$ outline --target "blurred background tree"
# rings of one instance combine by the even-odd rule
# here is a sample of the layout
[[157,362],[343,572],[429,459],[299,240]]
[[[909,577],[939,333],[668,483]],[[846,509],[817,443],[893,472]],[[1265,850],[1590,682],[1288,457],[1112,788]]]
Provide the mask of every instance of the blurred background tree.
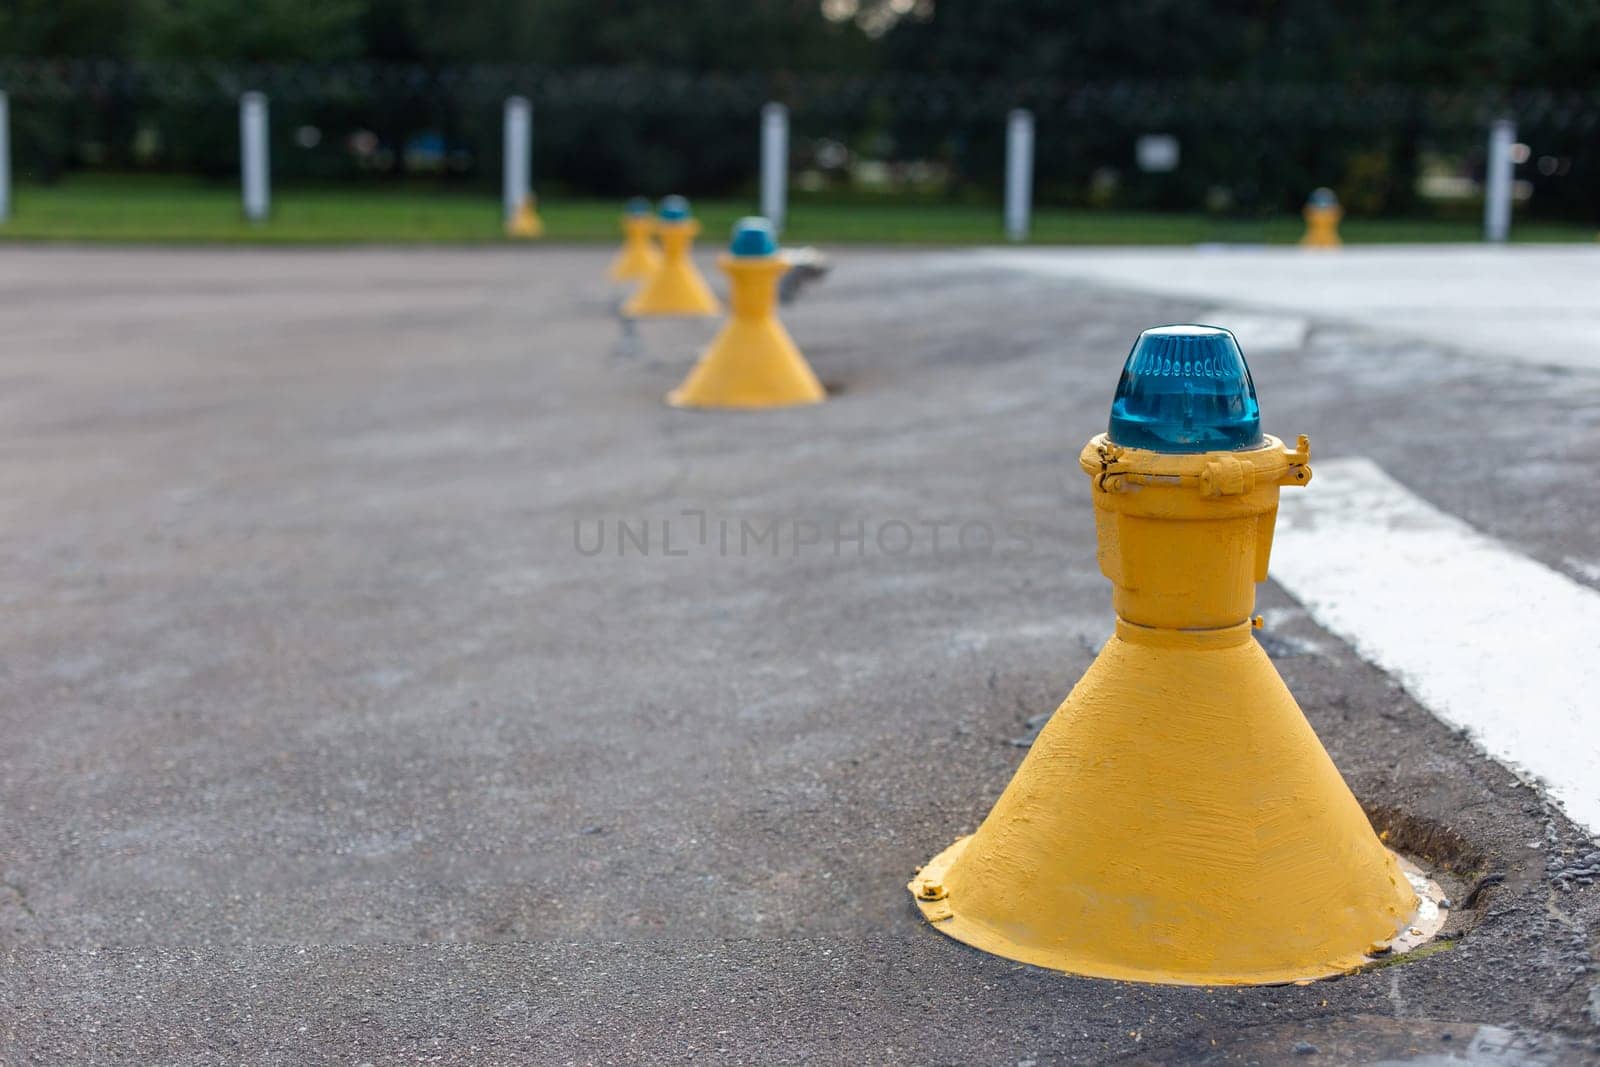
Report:
[[115,58],[125,55],[132,15],[131,6],[118,0],[3,0],[0,4],[0,54],[39,57],[82,56]]
[[[881,38],[881,62],[890,69],[956,73],[965,76],[1013,78],[1062,77],[1078,80],[1183,80],[1394,83],[1446,88],[1479,86],[1595,88],[1600,78],[1600,0],[1462,0],[1456,3],[1402,3],[1395,0],[1208,0],[1145,0],[1136,4],[1066,4],[1045,0],[937,0],[898,19]],[[858,17],[870,19],[872,10],[893,6],[892,0],[876,0]]]
[[[1484,122],[1518,90],[1542,90],[1519,120],[1535,155],[1523,172],[1536,187],[1535,209],[1573,216],[1600,213],[1600,0],[1461,0],[1453,5],[1374,0],[1144,0],[1134,3],[1065,3],[1056,0],[433,0],[0,0],[0,85],[12,92],[15,156],[25,175],[49,180],[69,169],[168,171],[226,177],[237,167],[236,94],[257,87],[272,97],[275,172],[281,179],[356,179],[494,183],[499,167],[499,100],[513,91],[531,96],[538,112],[535,147],[541,186],[607,196],[683,188],[706,195],[748,190],[754,178],[754,114],[767,98],[791,103],[801,189],[991,198],[997,195],[1005,110],[1029,105],[1039,118],[1037,195],[1045,203],[1262,215],[1294,210],[1312,186],[1333,184],[1356,214],[1414,213],[1431,167],[1438,188],[1469,181],[1480,165]],[[1154,132],[1178,138],[1182,164],[1170,174],[1146,174],[1134,165],[1139,138]]]
[[375,60],[432,63],[529,63],[579,67],[623,65],[690,71],[862,70],[873,65],[873,41],[851,24],[823,19],[817,0],[680,0],[671,4],[635,0],[483,0],[465,4],[433,0],[364,0],[366,16],[363,22],[367,56]]
[[249,62],[324,61],[362,57],[366,47],[360,30],[368,8],[367,0],[213,0],[135,0],[134,49],[141,57],[164,60],[233,60]]
[[277,62],[347,59],[431,63],[536,63],[557,66],[633,65],[691,71],[935,72],[969,77],[1163,80],[1368,81],[1451,87],[1482,85],[1594,88],[1600,76],[1600,0],[1466,0],[1450,4],[1407,4],[1389,0],[1147,0],[1139,3],[1061,3],[1057,0],[678,0],[348,0],[0,0],[0,56],[53,58],[145,58]]

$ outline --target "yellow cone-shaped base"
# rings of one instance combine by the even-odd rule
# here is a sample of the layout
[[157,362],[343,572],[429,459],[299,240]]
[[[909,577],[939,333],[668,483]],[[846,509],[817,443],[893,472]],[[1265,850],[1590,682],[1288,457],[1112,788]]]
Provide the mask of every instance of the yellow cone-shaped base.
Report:
[[662,256],[653,239],[654,223],[648,215],[640,216],[627,216],[623,218],[624,243],[609,267],[608,276],[612,281],[628,281],[647,278],[660,268]]
[[768,408],[820,403],[827,397],[824,389],[783,327],[775,318],[762,322],[729,321],[680,387],[668,394],[667,401],[675,406],[719,408]]
[[825,390],[777,317],[776,283],[787,267],[780,257],[736,257],[724,255],[718,262],[730,279],[732,314],[683,383],[666,397],[669,404],[685,407],[758,409],[820,403],[826,398]]
[[1417,911],[1418,900],[1393,856],[1384,847],[1247,624],[1211,631],[1152,630],[1119,621],[1117,632],[1039,736],[1011,783],[979,829],[930,862],[909,885],[934,928],[982,950],[1036,965],[1095,977],[1181,984],[1260,984],[1308,980],[1348,971],[1366,962],[1368,949],[1386,945]]
[[720,305],[689,254],[693,237],[698,231],[698,224],[689,220],[682,222],[657,222],[654,227],[663,249],[661,265],[623,306],[623,314],[630,316],[709,316],[719,313]]
[[543,223],[537,212],[535,198],[531,196],[521,202],[506,223],[506,234],[511,237],[528,239],[542,237],[544,230]]
[[623,309],[624,314],[635,317],[654,316],[713,316],[719,312],[720,306],[703,277],[690,261],[675,263],[667,262],[647,281],[642,289],[625,303]]

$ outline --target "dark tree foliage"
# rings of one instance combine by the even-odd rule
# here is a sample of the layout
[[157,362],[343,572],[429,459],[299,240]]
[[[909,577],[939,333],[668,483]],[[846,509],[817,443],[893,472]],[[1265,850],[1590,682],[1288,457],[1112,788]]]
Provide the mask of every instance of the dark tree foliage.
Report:
[[[71,167],[136,167],[228,175],[237,167],[235,92],[256,86],[273,97],[274,167],[283,178],[418,177],[400,162],[419,139],[448,149],[437,180],[494,182],[499,162],[499,96],[514,91],[533,97],[539,115],[534,147],[541,184],[602,195],[685,190],[703,195],[748,189],[754,177],[753,115],[766,98],[793,105],[795,166],[808,168],[822,150],[935,171],[947,196],[996,196],[1005,110],[1026,105],[1038,116],[1037,193],[1043,202],[1265,214],[1294,210],[1315,185],[1333,185],[1353,214],[1415,211],[1419,175],[1429,159],[1479,167],[1488,110],[1512,106],[1517,89],[1555,90],[1517,118],[1534,157],[1518,176],[1535,182],[1534,211],[1582,217],[1600,209],[1600,0],[720,0],[0,0],[0,60],[81,60],[71,92],[9,84],[18,165],[43,178]],[[1135,144],[1149,132],[1178,136],[1183,162],[1172,174],[1143,174],[1135,164]],[[377,137],[379,152],[359,159],[349,146]]]
[[1600,0],[1462,0],[1455,2],[1388,0],[1213,0],[1207,4],[1177,0],[1136,0],[1124,3],[1063,3],[1056,0],[938,0],[931,18],[902,20],[882,38],[880,61],[887,69],[1008,78],[1053,78],[1069,80],[1260,81],[1323,83],[1390,83],[1439,87],[1504,86],[1594,88],[1600,81]]
[[[901,19],[882,39],[877,59],[884,69],[984,83],[997,79],[1014,86],[1020,103],[1038,102],[1040,195],[1069,203],[1092,203],[1100,196],[1126,206],[1193,207],[1205,202],[1245,215],[1291,211],[1314,185],[1331,185],[1356,214],[1413,211],[1421,160],[1428,154],[1479,167],[1486,114],[1461,102],[1534,87],[1583,94],[1575,103],[1522,117],[1521,136],[1551,173],[1528,166],[1520,175],[1536,183],[1534,210],[1583,215],[1600,210],[1600,196],[1588,192],[1600,160],[1595,144],[1600,65],[1600,0],[1210,0],[1133,0],[1123,3],[1065,3],[1054,0],[936,0],[930,17]],[[1172,175],[1142,175],[1132,166],[1137,136],[1158,130],[1181,138],[1184,165]],[[1127,85],[1121,104],[1114,93],[1099,106],[1053,107],[1052,86]],[[979,130],[983,146],[944,144],[990,170],[981,177],[993,184],[999,133]],[[924,154],[937,149],[926,126],[908,114],[893,122],[893,136]],[[1216,87],[1237,87],[1231,99]]]

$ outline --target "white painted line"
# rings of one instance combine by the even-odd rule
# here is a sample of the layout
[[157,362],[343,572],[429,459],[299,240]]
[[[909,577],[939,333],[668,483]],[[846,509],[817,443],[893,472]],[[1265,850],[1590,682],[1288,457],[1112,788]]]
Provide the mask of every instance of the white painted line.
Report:
[[1294,248],[988,249],[953,254],[989,266],[1245,308],[1352,322],[1389,334],[1455,346],[1492,358],[1600,370],[1600,244],[1491,246],[1462,244],[1446,246],[1356,246],[1334,253]]
[[1587,560],[1576,557],[1568,556],[1564,560],[1568,566],[1590,582],[1600,583],[1600,562]]
[[1283,492],[1271,576],[1302,602],[1320,624],[1350,642],[1363,658],[1387,672],[1445,723],[1466,729],[1491,756],[1540,781],[1550,797],[1593,834],[1600,828],[1600,594],[1520,554],[1417,497],[1366,458],[1313,462],[1314,478],[1308,487]]

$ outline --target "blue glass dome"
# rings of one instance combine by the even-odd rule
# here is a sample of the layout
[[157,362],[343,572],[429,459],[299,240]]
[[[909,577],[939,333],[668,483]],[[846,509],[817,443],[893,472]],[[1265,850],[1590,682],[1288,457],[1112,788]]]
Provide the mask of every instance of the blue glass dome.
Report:
[[680,221],[687,220],[691,214],[689,201],[685,197],[678,195],[668,195],[661,200],[658,213],[660,219],[667,221]]
[[752,216],[740,219],[733,228],[729,249],[732,255],[738,257],[762,257],[774,255],[779,248],[771,223],[763,217]]
[[1320,187],[1312,192],[1308,198],[1308,206],[1321,208],[1338,206],[1338,199],[1332,188]]
[[652,214],[652,203],[646,197],[633,197],[627,201],[625,211],[627,215],[636,217]]
[[1248,367],[1232,333],[1220,327],[1188,324],[1161,326],[1144,331],[1133,346],[1123,370],[1113,402],[1109,427],[1109,440],[1123,446],[1167,453],[1193,453],[1250,449],[1263,444],[1257,398]]

